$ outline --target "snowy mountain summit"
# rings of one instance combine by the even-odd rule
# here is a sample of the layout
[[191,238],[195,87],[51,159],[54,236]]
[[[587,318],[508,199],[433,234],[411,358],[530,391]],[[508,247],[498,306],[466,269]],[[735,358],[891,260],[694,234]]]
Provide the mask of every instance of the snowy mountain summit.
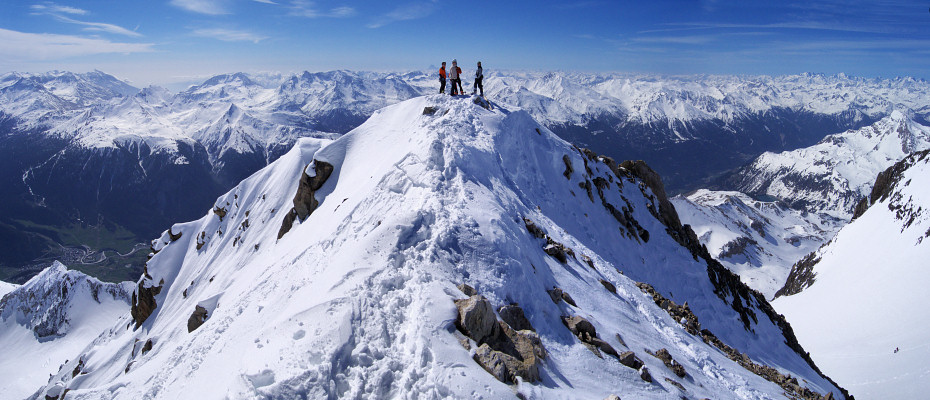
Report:
[[567,144],[523,111],[510,111],[476,98],[434,95],[414,98],[376,111],[365,123],[336,140],[302,138],[290,152],[224,194],[200,220],[174,225],[153,243],[153,254],[134,293],[132,308],[33,394],[34,399],[66,393],[69,399],[213,398],[603,398],[612,394],[627,398],[845,398],[845,392],[820,372],[797,342],[790,327],[758,293],[749,289],[701,248],[693,231],[680,223],[657,174],[640,161],[619,163]]

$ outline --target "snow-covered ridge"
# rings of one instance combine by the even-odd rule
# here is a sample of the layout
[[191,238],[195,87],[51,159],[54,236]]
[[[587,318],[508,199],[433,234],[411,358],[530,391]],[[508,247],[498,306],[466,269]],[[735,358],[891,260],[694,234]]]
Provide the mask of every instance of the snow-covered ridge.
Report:
[[[690,311],[708,331],[755,362],[799,379],[795,382],[819,394],[841,392],[786,344],[787,332],[764,310],[766,300],[732,291],[741,285],[712,281],[707,264],[667,232],[675,211],[666,205],[657,176],[638,175],[649,168],[637,163],[620,165],[570,146],[522,111],[511,111],[468,98],[435,95],[412,99],[378,111],[363,125],[334,141],[304,138],[289,152],[220,197],[202,219],[172,226],[153,245],[154,253],[135,292],[134,308],[62,370],[69,371],[82,362],[84,374],[59,373],[33,397],[68,388],[72,398],[227,398],[379,398],[410,397],[495,399],[519,394],[525,398],[690,397],[758,399],[785,398],[784,388],[749,371],[684,327],[636,284],[647,281],[661,296]],[[537,382],[518,380],[512,386],[497,380],[473,359],[480,344],[459,331],[455,301],[468,297],[456,285],[469,284],[494,307],[519,304],[545,352]],[[607,353],[606,348],[633,352],[649,370],[651,383]],[[587,347],[593,331],[576,336],[562,321],[589,321],[603,351]],[[307,206],[305,215],[289,217],[299,206]],[[290,218],[292,227],[279,236],[283,222]],[[676,362],[662,361],[652,354],[667,354]],[[665,365],[679,365],[685,377]]]
[[925,333],[930,325],[930,314],[923,308],[912,305],[930,302],[930,293],[926,289],[930,282],[926,261],[930,255],[930,188],[927,178],[930,174],[930,150],[913,154],[884,171],[877,181],[870,207],[836,234],[835,238],[795,266],[785,290],[790,295],[777,298],[773,305],[791,321],[799,338],[823,370],[843,384],[858,398],[869,399],[922,397],[930,388],[930,382],[926,378],[930,371],[925,361],[930,355]]
[[728,185],[746,193],[775,197],[794,207],[812,212],[825,212],[835,217],[849,220],[858,201],[868,195],[877,174],[912,152],[930,148],[930,128],[914,121],[913,115],[896,110],[889,116],[867,127],[827,136],[819,143],[810,147],[776,154],[767,152],[729,178]]
[[845,222],[826,215],[794,210],[776,202],[767,202],[755,200],[740,192],[721,192],[702,189],[686,197],[677,195],[672,201],[683,222],[690,225],[711,254],[730,270],[739,275],[747,285],[761,292],[769,299],[773,298],[776,291],[782,287],[793,264],[831,238]]
[[36,386],[46,384],[50,374],[62,372],[60,366],[68,360],[74,360],[100,333],[128,311],[133,287],[129,281],[119,284],[105,283],[76,271],[69,271],[61,264],[56,262],[32,279],[9,292],[0,301],[0,346],[3,350],[3,359],[0,363],[0,375],[4,376],[0,384],[0,398],[24,398],[33,392]]

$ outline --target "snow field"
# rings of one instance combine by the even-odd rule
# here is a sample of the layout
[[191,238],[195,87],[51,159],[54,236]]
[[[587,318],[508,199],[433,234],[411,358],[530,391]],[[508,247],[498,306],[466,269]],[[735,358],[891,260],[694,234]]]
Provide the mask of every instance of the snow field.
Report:
[[[930,315],[914,305],[925,304],[930,298],[926,288],[930,281],[926,261],[930,255],[930,242],[925,242],[929,219],[924,212],[907,228],[888,207],[888,200],[875,203],[860,217],[839,231],[833,241],[817,252],[821,259],[814,267],[815,283],[797,295],[779,298],[772,304],[785,314],[799,338],[820,368],[859,399],[921,398],[930,390],[930,369],[925,361],[930,354],[925,333],[930,323]],[[930,187],[925,178],[930,171],[929,164],[922,160],[907,170],[894,191],[901,194],[900,199],[919,206],[926,205],[930,197]]]

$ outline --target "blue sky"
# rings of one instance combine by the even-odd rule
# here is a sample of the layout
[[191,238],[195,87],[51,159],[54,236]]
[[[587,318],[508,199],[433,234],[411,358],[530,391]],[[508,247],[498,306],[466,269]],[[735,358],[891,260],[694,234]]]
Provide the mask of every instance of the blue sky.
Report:
[[909,76],[930,80],[930,3],[913,1],[732,1],[724,0],[627,2],[611,1],[481,1],[259,0],[13,1],[0,2],[0,72],[61,70],[82,71],[100,69],[141,86],[152,84],[170,85],[199,80],[216,73],[271,71],[289,72],[345,69],[377,71],[423,69],[457,57],[466,67],[481,59],[485,68],[641,72],[672,74],[790,74],[804,72],[888,77]]

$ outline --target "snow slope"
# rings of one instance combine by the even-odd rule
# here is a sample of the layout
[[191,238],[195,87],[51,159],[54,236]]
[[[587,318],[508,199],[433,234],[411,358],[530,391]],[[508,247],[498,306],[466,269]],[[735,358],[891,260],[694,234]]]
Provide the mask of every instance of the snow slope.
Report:
[[66,371],[60,369],[63,363],[75,359],[102,332],[128,311],[132,286],[129,281],[122,284],[103,283],[76,271],[69,271],[61,264],[56,262],[26,283],[13,289],[0,300],[0,349],[3,349],[0,364],[0,399],[18,399],[27,397],[39,386],[47,383],[49,376]]
[[738,190],[746,193],[771,196],[780,199],[793,207],[813,212],[823,212],[847,220],[851,217],[858,201],[869,194],[875,175],[912,152],[930,148],[930,127],[919,124],[904,112],[895,110],[891,115],[872,125],[862,128],[828,136],[814,146],[776,154],[767,152],[729,178],[729,184]]
[[[136,289],[132,316],[126,314],[82,353],[86,375],[57,374],[33,398],[69,388],[69,399],[133,398],[508,398],[602,398],[613,393],[625,398],[786,398],[783,388],[750,372],[685,328],[636,286],[637,281],[649,282],[665,297],[688,305],[704,328],[757,363],[769,365],[819,393],[841,393],[786,344],[790,340],[765,301],[679,243],[688,242],[656,179],[634,164],[620,169],[609,160],[585,154],[561,140],[522,111],[481,108],[468,98],[433,95],[402,102],[375,112],[368,121],[336,141],[304,138],[289,152],[221,197],[202,219],[173,226],[154,242],[155,253]],[[509,386],[495,379],[473,360],[475,342],[464,348],[455,325],[457,312],[453,300],[467,297],[455,286],[461,283],[472,285],[495,306],[517,303],[525,312],[549,355],[540,367],[541,382]],[[643,382],[637,371],[589,350],[561,323],[561,316],[582,316],[593,323],[601,338],[619,351],[632,350],[646,363],[654,383]],[[666,348],[689,375],[682,379],[645,351]],[[552,299],[547,291],[555,286],[567,291],[577,306]],[[551,243],[533,236],[523,217],[531,220],[550,237]],[[549,254],[558,244],[573,251],[563,263]],[[195,310],[202,309],[207,321],[189,333]],[[295,206],[310,207],[309,217],[288,218]],[[282,229],[282,220],[294,221],[290,229]],[[599,279],[616,286],[612,292]]]
[[1,281],[0,282],[0,298],[1,300],[3,296],[17,288],[19,285],[9,283]]
[[834,239],[816,252],[810,272],[814,274],[813,282],[798,294],[779,298],[772,304],[789,319],[799,338],[819,366],[859,399],[904,399],[925,397],[930,389],[930,367],[926,361],[930,355],[926,334],[930,321],[930,315],[922,305],[930,301],[930,273],[927,261],[930,257],[930,194],[930,158],[925,150],[911,156],[889,169],[898,171],[885,181],[884,189],[872,197],[873,203],[864,214],[840,230]]
[[826,215],[804,212],[788,208],[778,203],[759,201],[739,192],[710,191],[702,189],[686,197],[677,196],[671,200],[679,214],[683,223],[689,224],[712,255],[731,271],[739,275],[743,282],[762,293],[769,299],[773,298],[776,291],[783,286],[793,264],[831,238],[845,222]]

